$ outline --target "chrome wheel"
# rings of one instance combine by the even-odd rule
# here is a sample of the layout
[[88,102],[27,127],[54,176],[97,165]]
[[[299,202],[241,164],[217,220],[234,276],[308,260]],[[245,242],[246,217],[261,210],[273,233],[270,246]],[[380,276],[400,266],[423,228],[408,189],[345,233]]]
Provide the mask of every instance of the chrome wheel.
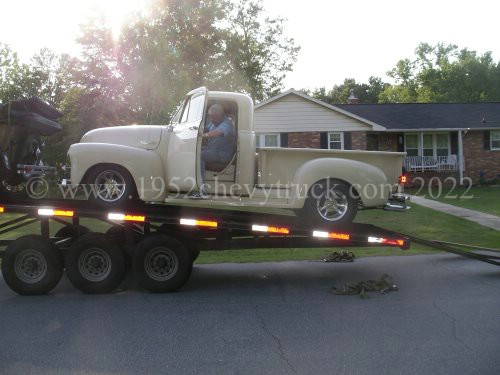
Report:
[[349,202],[347,196],[335,186],[329,189],[322,192],[318,198],[316,203],[316,207],[320,216],[324,219],[328,221],[337,221],[343,218],[348,210]]
[[41,281],[45,276],[47,272],[47,261],[43,255],[38,251],[31,249],[27,249],[20,252],[15,260],[15,273],[18,278],[23,282],[27,284],[34,284]]
[[105,170],[96,175],[95,181],[96,193],[99,199],[103,201],[108,203],[115,202],[121,199],[124,195],[126,191],[126,180],[124,176],[117,171],[113,170]]
[[105,280],[109,275],[111,271],[111,260],[110,256],[106,252],[99,248],[90,248],[81,253],[79,258],[78,265],[79,271],[84,278],[90,281],[97,282]]
[[179,265],[177,257],[175,253],[171,249],[162,247],[156,247],[149,252],[144,259],[144,268],[147,275],[153,280],[162,282],[168,280],[174,276],[177,272]]

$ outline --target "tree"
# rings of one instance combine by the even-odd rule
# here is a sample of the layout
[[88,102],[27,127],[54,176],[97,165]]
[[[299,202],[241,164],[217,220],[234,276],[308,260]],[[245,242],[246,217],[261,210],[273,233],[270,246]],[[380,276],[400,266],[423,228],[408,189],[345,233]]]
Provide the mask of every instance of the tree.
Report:
[[360,103],[377,103],[380,94],[386,86],[380,78],[371,76],[369,80],[368,84],[364,83],[358,84],[355,79],[349,78],[345,79],[342,85],[335,85],[331,91],[327,92],[324,87],[314,90],[311,95],[315,98],[331,104],[344,104],[348,103],[348,99],[353,93],[356,98],[358,98]]
[[435,47],[422,42],[415,51],[416,56],[414,60],[406,59],[398,61],[397,66],[387,74],[395,80],[395,84],[386,87],[380,96],[380,102],[462,102],[495,101],[500,100],[500,64],[493,61],[491,51],[478,56],[477,51],[470,51],[465,48],[460,51],[456,45],[439,43]]
[[293,65],[296,60],[300,47],[296,46],[294,40],[284,35],[284,18],[274,18],[264,17],[262,0],[240,0],[233,8],[229,19],[230,25],[227,38],[225,55],[229,63],[230,72],[229,77],[222,77],[229,80],[229,88],[242,90],[248,92],[255,100],[260,101],[266,98],[277,94],[283,87],[283,81],[287,73],[292,70]]
[[8,45],[0,44],[0,102],[3,103],[23,97],[26,92],[27,83],[25,78],[27,75],[28,70],[27,66],[21,63],[16,52],[13,51]]

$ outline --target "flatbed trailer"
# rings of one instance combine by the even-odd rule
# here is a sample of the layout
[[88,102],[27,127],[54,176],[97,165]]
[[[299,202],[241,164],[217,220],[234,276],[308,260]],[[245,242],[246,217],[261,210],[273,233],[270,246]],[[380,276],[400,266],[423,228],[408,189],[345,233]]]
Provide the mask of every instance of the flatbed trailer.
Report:
[[[303,221],[301,217],[243,211],[145,204],[130,205],[120,211],[89,207],[88,201],[68,200],[45,200],[41,201],[0,201],[0,221],[3,214],[17,214],[21,216],[0,222],[0,235],[34,223],[40,223],[40,233],[27,235],[11,240],[0,240],[0,246],[7,246],[2,255],[2,275],[8,286],[20,295],[47,294],[57,285],[64,271],[75,287],[85,293],[110,293],[122,282],[128,267],[132,266],[136,278],[141,287],[152,292],[170,292],[181,288],[189,279],[194,262],[201,251],[216,250],[269,248],[289,248],[389,246],[408,249],[411,243],[408,237],[367,224],[352,224],[348,226],[317,227]],[[92,218],[112,224],[107,233],[95,233],[80,224],[80,218]],[[52,237],[50,228],[51,221],[64,225]]]

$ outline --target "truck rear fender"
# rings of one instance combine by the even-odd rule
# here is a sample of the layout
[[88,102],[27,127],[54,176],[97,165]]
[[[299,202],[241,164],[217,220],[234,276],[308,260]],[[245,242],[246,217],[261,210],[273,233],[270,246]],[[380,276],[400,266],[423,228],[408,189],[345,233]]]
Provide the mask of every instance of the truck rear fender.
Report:
[[389,196],[391,189],[385,175],[381,169],[369,164],[353,160],[337,158],[318,158],[305,163],[298,169],[294,175],[291,188],[291,205],[297,207],[303,206],[308,193],[311,186],[317,182],[324,180],[333,179],[343,181],[352,187],[352,192],[361,202],[365,207],[375,207],[385,204]]
[[167,181],[164,181],[164,169],[160,156],[154,151],[145,150],[122,145],[118,145],[98,143],[89,144],[81,143],[71,145],[68,154],[71,164],[71,184],[76,185],[86,183],[85,179],[91,169],[100,164],[115,164],[124,167],[130,174],[135,182],[140,198],[145,201],[163,201],[166,195]]

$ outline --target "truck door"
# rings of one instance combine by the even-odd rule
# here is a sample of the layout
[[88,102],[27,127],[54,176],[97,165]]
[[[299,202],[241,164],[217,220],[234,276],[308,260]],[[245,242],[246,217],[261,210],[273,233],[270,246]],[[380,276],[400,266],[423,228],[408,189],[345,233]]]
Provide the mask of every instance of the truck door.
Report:
[[204,109],[206,104],[207,92],[206,88],[202,87],[194,90],[187,94],[177,122],[173,124],[173,132],[169,143],[166,167],[167,171],[167,184],[173,192],[178,191],[185,192],[193,190],[197,190],[197,153],[198,135],[203,121]]

